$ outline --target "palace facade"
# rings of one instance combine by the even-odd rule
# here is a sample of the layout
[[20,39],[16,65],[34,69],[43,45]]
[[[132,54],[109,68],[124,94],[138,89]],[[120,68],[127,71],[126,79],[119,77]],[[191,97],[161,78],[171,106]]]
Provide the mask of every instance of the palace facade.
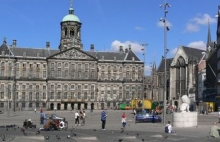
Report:
[[82,24],[77,16],[75,15],[72,7],[70,7],[69,12],[62,20],[60,24],[61,28],[61,35],[59,49],[55,50],[50,47],[50,42],[46,42],[45,49],[35,48],[25,48],[17,46],[17,41],[13,40],[12,45],[8,47],[6,39],[3,40],[3,43],[0,47],[0,108],[7,110],[8,109],[15,111],[19,109],[24,110],[32,110],[35,108],[42,108],[51,110],[58,109],[56,110],[87,109],[93,109],[112,108],[117,107],[119,103],[128,102],[133,98],[143,98],[143,80],[144,62],[137,57],[131,49],[132,47],[124,48],[120,45],[118,52],[103,52],[95,51],[95,47],[92,43],[89,51],[84,51],[81,41],[81,28]]

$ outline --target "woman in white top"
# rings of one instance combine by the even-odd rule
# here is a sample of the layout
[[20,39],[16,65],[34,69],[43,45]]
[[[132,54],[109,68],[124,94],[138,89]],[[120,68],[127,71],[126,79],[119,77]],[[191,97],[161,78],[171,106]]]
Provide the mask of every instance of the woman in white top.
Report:
[[79,115],[78,110],[76,110],[75,115],[75,126],[78,126],[79,124]]

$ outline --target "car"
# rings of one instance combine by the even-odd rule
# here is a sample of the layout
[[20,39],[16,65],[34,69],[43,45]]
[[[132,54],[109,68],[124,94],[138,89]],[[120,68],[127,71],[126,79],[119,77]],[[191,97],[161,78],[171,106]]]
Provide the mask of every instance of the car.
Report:
[[148,122],[157,123],[158,123],[162,122],[162,118],[158,115],[154,115],[150,113],[138,113],[135,117],[135,123],[147,122],[146,123]]
[[61,120],[65,122],[66,121],[64,117],[60,117],[55,114],[46,114],[46,118],[49,119],[50,116],[53,121]]

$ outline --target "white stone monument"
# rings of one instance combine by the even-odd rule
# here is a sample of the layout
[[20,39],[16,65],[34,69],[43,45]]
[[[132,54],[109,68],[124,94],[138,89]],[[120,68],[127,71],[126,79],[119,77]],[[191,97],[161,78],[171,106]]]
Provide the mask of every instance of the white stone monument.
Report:
[[198,119],[197,114],[198,116],[197,112],[190,112],[189,110],[190,100],[188,96],[186,95],[184,95],[181,97],[182,103],[180,106],[180,112],[174,112],[173,115],[173,126],[176,127],[194,127],[198,125]]

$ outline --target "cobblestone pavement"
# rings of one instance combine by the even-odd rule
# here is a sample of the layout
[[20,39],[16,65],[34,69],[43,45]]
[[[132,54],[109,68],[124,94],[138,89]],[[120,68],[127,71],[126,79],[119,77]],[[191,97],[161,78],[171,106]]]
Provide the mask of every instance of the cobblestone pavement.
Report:
[[[155,124],[149,123],[142,123],[134,124],[133,117],[130,113],[130,111],[126,111],[127,117],[127,123],[126,130],[122,133],[120,129],[121,127],[120,120],[122,111],[107,111],[108,115],[106,127],[106,130],[101,130],[100,117],[100,111],[96,111],[92,113],[87,112],[86,125],[84,126],[75,126],[73,117],[75,113],[69,112],[55,112],[60,116],[66,117],[69,123],[69,127],[67,130],[55,131],[41,131],[40,134],[36,134],[39,128],[43,126],[39,124],[39,113],[27,112],[22,111],[18,113],[10,114],[10,116],[6,114],[0,114],[0,126],[8,124],[15,124],[19,126],[12,128],[0,128],[0,141],[9,142],[73,142],[121,142],[162,142],[160,141],[169,142],[214,142],[220,141],[220,139],[215,139],[207,137],[210,126],[216,119],[218,115],[199,116],[199,126],[192,128],[173,128],[178,131],[176,135],[168,135],[164,133],[164,124],[160,123]],[[31,118],[33,122],[38,127],[34,129],[26,129],[25,131],[26,135],[23,134],[20,129],[22,123],[25,118],[27,119]],[[165,120],[172,120],[171,115]],[[49,113],[54,113],[53,111]]]

